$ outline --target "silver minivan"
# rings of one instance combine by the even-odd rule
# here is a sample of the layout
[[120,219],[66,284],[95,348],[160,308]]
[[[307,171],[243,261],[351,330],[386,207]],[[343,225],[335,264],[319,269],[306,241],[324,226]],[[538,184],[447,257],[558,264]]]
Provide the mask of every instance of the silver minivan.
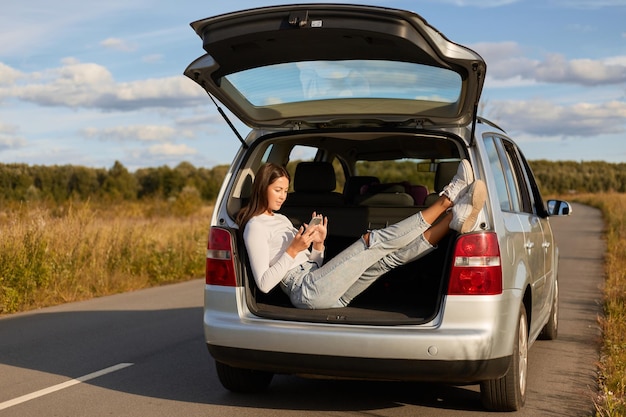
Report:
[[[477,52],[451,42],[414,12],[359,5],[299,4],[246,10],[195,21],[191,26],[202,39],[205,54],[190,64],[184,73],[207,92],[242,143],[218,195],[210,229],[206,260],[204,327],[206,342],[222,384],[231,391],[250,392],[267,388],[274,373],[321,377],[480,384],[482,402],[488,410],[518,410],[525,401],[528,349],[537,338],[555,339],[558,325],[558,252],[549,221],[551,215],[568,215],[572,208],[566,201],[544,201],[529,165],[517,145],[501,128],[476,115],[487,66]],[[293,178],[292,189],[281,210],[296,226],[309,220],[313,210],[330,218],[325,259],[331,258],[369,229],[384,227],[428,207],[453,176],[461,159],[470,160],[475,177],[485,181],[489,196],[480,214],[479,230],[464,235],[451,231],[428,256],[387,273],[345,308],[317,310],[295,309],[279,288],[266,294],[256,288],[235,216],[248,199],[257,169],[268,161],[286,166]],[[252,129],[245,139],[236,130],[219,103]]]

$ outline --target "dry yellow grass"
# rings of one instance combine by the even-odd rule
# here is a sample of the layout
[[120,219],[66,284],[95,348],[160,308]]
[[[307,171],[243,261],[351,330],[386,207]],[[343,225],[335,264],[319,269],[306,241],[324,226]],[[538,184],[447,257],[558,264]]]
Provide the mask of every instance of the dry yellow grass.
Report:
[[[168,283],[200,277],[204,274],[204,254],[212,207],[202,207],[197,202],[179,201],[174,204],[162,202],[121,204],[116,206],[94,206],[84,203],[58,208],[50,208],[40,205],[20,205],[0,211],[0,313],[9,313]],[[601,208],[605,220],[607,245],[604,314],[602,318],[603,342],[599,372],[600,394],[596,401],[596,416],[626,417],[626,194],[609,193],[577,196],[574,200]]]
[[604,315],[601,319],[603,334],[603,340],[599,370],[600,394],[596,402],[596,416],[621,417],[626,416],[626,194],[610,193],[576,197],[577,201],[600,208],[603,214],[606,225],[606,235],[607,251],[605,264],[606,280],[604,291]]
[[206,239],[212,207],[196,206],[194,210],[162,202],[146,203],[125,203],[112,206],[99,206],[83,203],[51,208],[40,205],[20,205],[4,210],[0,215],[0,313],[10,313],[169,283],[203,276]]

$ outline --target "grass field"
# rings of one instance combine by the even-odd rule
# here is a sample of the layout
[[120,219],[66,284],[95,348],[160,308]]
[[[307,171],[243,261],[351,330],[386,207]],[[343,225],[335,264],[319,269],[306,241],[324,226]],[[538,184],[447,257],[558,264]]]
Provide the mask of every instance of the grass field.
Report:
[[40,204],[32,206],[24,204],[11,207],[0,212],[0,314],[11,313],[179,281],[202,277],[204,273],[204,258],[207,235],[212,207],[197,206],[194,210],[182,210],[164,202],[125,203],[107,207],[83,203],[51,208]]
[[605,230],[607,249],[605,264],[606,281],[604,291],[604,316],[600,320],[603,332],[603,339],[599,371],[600,394],[596,402],[596,416],[617,417],[626,416],[626,194],[610,193],[612,194],[596,194],[575,198],[579,202],[597,207],[602,211],[606,226]]
[[[0,315],[174,282],[203,277],[206,240],[212,208],[195,202],[177,205],[167,202],[155,201],[102,206],[97,204],[81,203],[59,207],[22,204],[0,209]],[[606,223],[606,238],[607,244],[604,316],[600,318],[603,332],[603,341],[599,371],[600,394],[596,400],[596,416],[626,417],[626,194],[613,193],[578,196],[574,200],[600,208]]]

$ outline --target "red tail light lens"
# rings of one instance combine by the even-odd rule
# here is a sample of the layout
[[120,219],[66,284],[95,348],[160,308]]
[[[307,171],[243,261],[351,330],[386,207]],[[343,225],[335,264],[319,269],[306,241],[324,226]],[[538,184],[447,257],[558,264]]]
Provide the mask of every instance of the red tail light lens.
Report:
[[206,258],[206,270],[205,274],[206,280],[206,284],[210,285],[227,286],[236,286],[236,279],[232,246],[232,240],[230,232],[224,229],[213,227],[210,230]]
[[466,234],[459,237],[456,244],[448,291],[448,295],[493,295],[502,293],[502,273],[499,246],[496,233],[478,233],[476,234]]

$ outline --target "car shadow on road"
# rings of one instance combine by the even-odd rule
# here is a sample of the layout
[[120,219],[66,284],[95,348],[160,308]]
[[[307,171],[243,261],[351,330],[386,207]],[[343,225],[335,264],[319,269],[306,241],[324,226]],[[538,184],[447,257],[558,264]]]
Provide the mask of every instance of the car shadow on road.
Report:
[[[459,387],[421,383],[322,380],[277,374],[268,390],[260,394],[248,395],[230,393],[222,387],[218,380],[213,361],[207,351],[201,329],[202,311],[200,307],[147,311],[87,311],[36,313],[3,318],[0,322],[0,367],[8,366],[17,383],[27,388],[28,381],[39,377],[41,372],[49,374],[46,378],[57,384],[121,363],[133,363],[130,367],[84,382],[91,385],[134,395],[189,403],[267,409],[326,411],[358,411],[377,410],[412,405],[454,410],[482,410],[477,386]],[[14,391],[12,397],[30,393]],[[9,400],[2,395],[0,402]]]
[[279,376],[269,390],[259,395],[252,396],[229,393],[224,393],[215,399],[222,404],[226,404],[256,408],[271,409],[349,412],[360,412],[395,408],[410,405],[437,409],[475,411],[484,410],[481,405],[478,392],[468,388],[425,383],[360,381],[312,380],[288,376]]

